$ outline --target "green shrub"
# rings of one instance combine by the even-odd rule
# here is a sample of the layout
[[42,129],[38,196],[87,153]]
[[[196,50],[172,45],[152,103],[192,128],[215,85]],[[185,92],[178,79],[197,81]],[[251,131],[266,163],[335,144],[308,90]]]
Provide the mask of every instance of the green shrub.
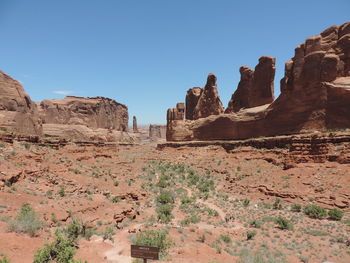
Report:
[[300,212],[301,210],[301,205],[299,204],[292,204],[291,209],[291,211],[296,212]]
[[254,238],[257,233],[256,230],[247,230],[246,233],[247,240],[250,240]]
[[163,257],[167,254],[167,250],[171,247],[172,243],[171,239],[167,238],[168,232],[169,231],[163,230],[144,230],[146,231],[138,232],[131,242],[135,245],[153,246],[159,248],[161,256]]
[[281,216],[280,216],[275,219],[275,223],[276,223],[278,228],[282,230],[292,230],[293,228],[293,226],[291,222],[285,218]]
[[214,190],[214,182],[211,180],[205,179],[201,179],[203,180],[200,180],[197,186],[198,190],[203,193],[206,193],[210,191],[210,190]]
[[283,208],[282,207],[281,201],[282,201],[280,198],[276,198],[274,203],[273,204],[273,209],[279,210]]
[[10,220],[8,224],[8,230],[11,232],[22,233],[26,233],[33,237],[37,235],[37,231],[41,229],[43,225],[42,221],[40,220],[34,210],[29,204],[30,203],[24,203],[21,208],[20,212],[19,213],[14,220]]
[[119,181],[115,180],[117,181],[114,181],[113,185],[116,187],[119,186]]
[[329,210],[328,213],[329,219],[337,221],[340,221],[341,220],[343,216],[343,212],[340,210],[336,208]]
[[227,244],[233,243],[232,242],[231,238],[227,235],[220,235],[220,240],[221,240]]
[[192,203],[196,200],[195,199],[190,197],[185,196],[181,198],[181,203],[184,204]]
[[10,263],[10,261],[6,256],[2,256],[0,255],[1,256],[0,261],[0,263]]
[[199,236],[199,241],[202,243],[204,243],[206,239],[206,236],[203,234]]
[[304,209],[304,213],[311,218],[316,219],[321,219],[326,217],[327,215],[327,211],[323,208],[319,206],[310,204],[311,205],[307,205]]
[[248,207],[250,202],[250,200],[249,199],[245,199],[242,201],[242,205],[245,207]]
[[260,223],[262,222],[256,219],[254,219],[250,221],[249,224],[251,227],[260,228],[262,223]]
[[114,242],[113,236],[115,233],[113,228],[109,226],[109,227],[106,228],[102,233],[103,240],[107,240],[107,239],[113,242]]
[[59,192],[58,190],[58,195],[59,193],[60,197],[64,197],[65,195],[65,188],[62,186],[61,185]]
[[162,175],[159,179],[158,183],[157,184],[158,187],[165,188],[169,186],[170,186],[170,181],[169,183],[170,177],[169,175]]
[[187,217],[180,221],[180,225],[182,226],[186,226],[190,224],[195,224],[199,222],[200,222],[200,218],[194,215],[194,216]]
[[34,259],[33,263],[48,263],[52,262],[63,263],[78,263],[82,261],[72,259],[76,251],[74,241],[70,240],[64,233],[63,231],[57,230],[55,234],[55,238],[53,242],[45,244],[44,248],[39,249],[35,255],[34,254]]
[[121,199],[122,198],[118,197],[115,196],[111,198],[112,203],[117,203],[121,201]]
[[158,196],[157,195],[156,201],[159,203],[163,204],[174,203],[174,197],[171,191],[166,190],[162,190]]
[[160,205],[157,209],[157,216],[159,221],[163,223],[169,223],[172,219],[173,218],[172,211],[173,207],[169,204],[162,204],[164,205]]

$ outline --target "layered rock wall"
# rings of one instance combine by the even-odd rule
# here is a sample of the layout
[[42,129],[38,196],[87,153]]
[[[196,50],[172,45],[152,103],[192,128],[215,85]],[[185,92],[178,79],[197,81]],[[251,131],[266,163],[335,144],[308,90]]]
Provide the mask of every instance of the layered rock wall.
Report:
[[128,133],[128,110],[126,106],[108,98],[100,97],[87,98],[81,97],[67,96],[65,99],[45,100],[38,104],[39,114],[43,124],[43,131],[45,135],[59,137],[74,139],[79,139],[99,141],[129,141],[134,142],[138,141],[137,136]]

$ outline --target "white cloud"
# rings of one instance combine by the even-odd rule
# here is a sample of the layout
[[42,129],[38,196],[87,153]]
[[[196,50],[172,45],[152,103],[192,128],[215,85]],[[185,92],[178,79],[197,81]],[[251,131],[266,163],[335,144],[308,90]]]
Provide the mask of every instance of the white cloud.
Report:
[[71,94],[74,92],[67,90],[55,90],[57,91],[53,91],[53,93],[61,95],[65,95],[66,96]]

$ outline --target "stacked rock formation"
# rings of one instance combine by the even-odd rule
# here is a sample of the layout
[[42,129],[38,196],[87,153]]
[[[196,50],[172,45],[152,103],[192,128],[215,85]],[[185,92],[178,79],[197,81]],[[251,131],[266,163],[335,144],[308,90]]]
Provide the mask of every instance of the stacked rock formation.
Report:
[[216,76],[212,73],[211,72],[208,76],[206,85],[205,86],[202,93],[199,97],[197,104],[194,109],[193,112],[193,119],[205,118],[211,115],[216,115],[220,114],[224,112],[224,109],[218,93],[217,86],[216,82],[217,80]]
[[172,121],[183,120],[185,115],[185,107],[184,103],[177,103],[176,108],[172,108],[168,109],[167,114],[167,123],[170,123]]
[[227,108],[226,107],[225,113],[229,113],[236,112],[243,108],[250,108],[260,106],[266,104],[270,104],[274,99],[274,87],[275,65],[275,58],[268,56],[262,56],[259,60],[259,64],[255,67],[255,71],[245,65],[240,68],[241,79],[237,89],[232,96]]
[[1,71],[0,72],[0,128],[30,135],[42,135],[42,127],[40,122],[36,105],[25,92],[21,84],[20,83]]
[[[302,44],[295,49],[295,56],[285,64],[285,75],[280,84],[282,94],[273,102],[273,81],[275,69],[275,60],[271,57],[261,57],[254,72],[246,67],[241,67],[241,81],[229,104],[225,114],[211,110],[218,107],[217,101],[205,100],[205,88],[194,111],[194,120],[170,122],[167,127],[167,139],[171,141],[235,139],[244,139],[254,137],[297,133],[307,131],[350,128],[350,21],[340,26],[332,26],[316,36],[309,38]],[[211,84],[215,83],[212,79]]]

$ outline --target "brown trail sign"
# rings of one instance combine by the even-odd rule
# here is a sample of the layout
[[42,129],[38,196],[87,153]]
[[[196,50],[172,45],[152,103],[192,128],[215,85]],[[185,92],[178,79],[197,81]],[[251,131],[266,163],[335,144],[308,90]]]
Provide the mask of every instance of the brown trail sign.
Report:
[[131,257],[144,259],[144,263],[147,263],[147,259],[155,260],[159,260],[159,248],[155,247],[147,246],[131,245]]

